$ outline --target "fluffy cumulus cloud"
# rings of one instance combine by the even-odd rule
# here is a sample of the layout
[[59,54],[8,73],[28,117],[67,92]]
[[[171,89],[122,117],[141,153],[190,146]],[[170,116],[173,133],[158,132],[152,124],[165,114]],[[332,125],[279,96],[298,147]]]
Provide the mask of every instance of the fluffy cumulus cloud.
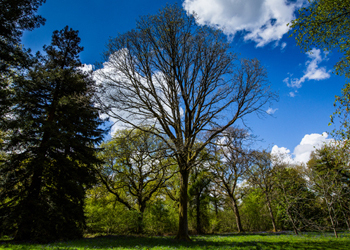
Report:
[[[191,13],[195,12],[197,15],[199,24],[206,24],[217,27],[224,31],[224,33],[230,36],[234,36],[237,32],[241,31],[245,32],[244,40],[251,40],[257,43],[257,47],[260,47],[274,41],[278,42],[289,29],[287,25],[291,20],[295,18],[295,11],[303,6],[303,4],[307,2],[306,0],[275,0],[185,0],[183,4],[184,9]],[[284,48],[286,43],[280,45]]]
[[333,141],[333,139],[328,139],[328,134],[324,132],[323,134],[319,134],[315,133],[311,134],[306,134],[301,141],[300,144],[295,147],[293,153],[288,149],[284,147],[279,147],[276,145],[272,147],[271,153],[277,157],[278,159],[290,164],[295,164],[306,163],[309,161],[311,152],[322,147],[322,145],[329,143]]

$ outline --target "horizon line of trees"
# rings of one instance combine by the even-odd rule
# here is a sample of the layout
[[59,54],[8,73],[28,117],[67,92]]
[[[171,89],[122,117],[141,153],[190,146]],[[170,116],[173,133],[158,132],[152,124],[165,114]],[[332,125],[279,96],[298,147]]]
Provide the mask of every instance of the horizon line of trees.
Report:
[[[243,129],[231,127],[227,134],[204,149],[201,154],[199,163],[191,171],[189,181],[189,229],[192,234],[231,232],[270,231],[292,230],[296,234],[305,231],[333,231],[337,238],[339,230],[349,230],[350,211],[349,160],[349,148],[336,141],[312,152],[308,163],[298,165],[286,163],[283,155],[272,155],[264,150],[260,151],[251,149],[253,138]],[[178,185],[180,181],[174,156],[164,153],[167,149],[161,140],[152,140],[151,146],[146,131],[124,129],[119,131],[111,140],[100,146],[105,149],[100,156],[109,164],[103,164],[98,167],[101,183],[88,191],[86,210],[88,233],[128,233],[175,234],[177,229],[176,209],[179,205]],[[162,151],[162,161],[158,161],[157,155]],[[154,165],[155,161],[158,165],[158,171]]]

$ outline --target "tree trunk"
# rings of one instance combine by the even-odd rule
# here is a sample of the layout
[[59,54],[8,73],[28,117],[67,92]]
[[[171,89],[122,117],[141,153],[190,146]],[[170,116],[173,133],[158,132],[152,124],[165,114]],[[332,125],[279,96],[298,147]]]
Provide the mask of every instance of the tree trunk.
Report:
[[197,234],[203,234],[201,219],[200,204],[200,193],[198,192],[196,196],[196,216],[197,226],[196,224],[197,228]]
[[179,208],[179,222],[178,235],[177,233],[176,239],[181,240],[190,241],[190,239],[188,233],[188,203],[187,205],[188,197],[188,192],[187,194],[188,186],[189,170],[180,170],[180,187]]
[[244,231],[242,227],[240,216],[236,200],[233,196],[230,196],[231,201],[234,214],[235,214],[236,221],[238,232],[242,232]]
[[345,220],[345,222],[347,226],[348,231],[350,231],[350,226],[348,218],[344,212],[345,211],[342,212]]
[[266,195],[267,204],[269,212],[272,222],[273,228],[273,232],[277,232],[277,229],[274,216],[273,213],[270,200],[267,194]]
[[143,212],[145,211],[140,211],[138,214],[138,223],[137,232],[138,234],[142,234],[143,232]]
[[293,229],[296,235],[298,235],[298,230],[296,226],[296,224],[293,218],[291,213],[289,211],[289,207],[288,209],[287,207],[286,212],[289,218],[292,223],[293,227]]

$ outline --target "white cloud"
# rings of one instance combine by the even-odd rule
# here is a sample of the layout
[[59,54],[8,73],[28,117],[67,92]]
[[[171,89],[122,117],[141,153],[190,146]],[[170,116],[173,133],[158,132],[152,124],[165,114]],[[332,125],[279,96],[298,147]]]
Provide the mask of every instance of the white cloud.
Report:
[[[295,18],[295,11],[301,7],[307,0],[301,0],[291,1],[287,0],[185,0],[183,4],[184,9],[191,13],[195,12],[197,15],[199,24],[206,24],[217,27],[224,31],[224,33],[230,36],[234,36],[238,31],[246,31],[244,38],[246,40],[251,40],[257,43],[256,47],[261,47],[273,41],[278,41],[288,32],[289,28],[287,25],[291,20]],[[283,49],[286,45],[284,42],[282,45]]]
[[267,111],[265,112],[268,114],[274,114],[278,109],[279,108],[274,109],[270,107],[269,107]]
[[295,97],[296,93],[298,92],[296,91],[294,92],[289,92],[289,96],[291,97]]
[[[160,126],[153,114],[148,110],[144,108],[144,106],[132,85],[131,80],[126,76],[125,72],[119,71],[119,64],[128,60],[128,49],[122,49],[110,55],[109,60],[103,63],[103,67],[94,71],[93,76],[101,92],[99,95],[104,105],[108,106],[106,113],[101,114],[101,118],[109,118],[109,121],[112,123],[111,132],[112,137],[117,130],[132,128],[135,126],[142,126],[146,125],[155,126]],[[140,95],[147,96],[150,102],[156,103],[158,100],[161,104],[161,112],[158,105],[153,106],[153,111],[160,113],[163,111],[167,114],[168,118],[174,120],[172,109],[171,105],[166,97],[167,85],[164,76],[161,72],[155,72],[152,76],[151,80],[138,74],[133,75],[134,81],[145,86],[144,90],[140,91]],[[146,91],[152,87],[151,86],[157,90],[157,101]],[[182,116],[184,112],[180,106],[180,116]],[[122,97],[125,101],[120,101]],[[133,105],[129,105],[129,103],[133,103]]]
[[284,147],[279,147],[276,145],[274,145],[271,151],[271,154],[276,155],[283,158],[282,160],[287,163],[291,164],[295,164],[306,163],[309,161],[311,152],[322,147],[325,143],[327,144],[333,141],[333,139],[327,139],[328,135],[328,134],[324,132],[324,133],[320,134],[314,133],[310,134],[306,134],[301,141],[300,144],[295,147],[293,152],[292,155],[290,150]]
[[281,50],[283,50],[287,45],[287,43],[283,42],[281,45]]
[[80,69],[80,70],[86,73],[91,73],[94,69],[94,65],[90,64],[84,64],[78,68]]
[[319,67],[319,64],[323,61],[327,60],[327,53],[324,53],[324,57],[322,57],[322,53],[320,49],[316,49],[314,48],[309,52],[307,53],[307,57],[308,56],[310,60],[306,61],[305,65],[307,66],[306,70],[304,71],[304,75],[300,78],[292,78],[288,77],[283,80],[283,82],[287,84],[288,87],[295,88],[301,88],[303,83],[307,80],[321,80],[328,79],[330,76],[330,71],[326,71],[326,67]]

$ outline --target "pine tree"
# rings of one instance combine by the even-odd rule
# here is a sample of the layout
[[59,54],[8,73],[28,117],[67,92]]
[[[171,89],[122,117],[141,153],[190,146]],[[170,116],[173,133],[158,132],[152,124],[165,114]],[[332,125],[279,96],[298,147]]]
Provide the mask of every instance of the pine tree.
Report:
[[79,69],[81,65],[78,57],[83,48],[79,46],[80,40],[78,32],[67,27],[62,30],[54,32],[50,46],[43,46],[47,56],[38,56],[38,63],[28,73],[26,78],[13,83],[16,103],[12,108],[10,128],[12,132],[11,137],[5,140],[6,152],[11,152],[3,165],[0,165],[0,176],[3,176],[0,185],[0,222],[2,228],[15,232],[15,239],[20,240],[49,241],[60,239],[76,238],[81,236],[84,223],[83,203],[86,187],[95,182],[93,166],[97,162],[95,145],[101,141],[103,132],[99,127],[102,123],[93,102],[94,88],[94,82],[90,76]]

